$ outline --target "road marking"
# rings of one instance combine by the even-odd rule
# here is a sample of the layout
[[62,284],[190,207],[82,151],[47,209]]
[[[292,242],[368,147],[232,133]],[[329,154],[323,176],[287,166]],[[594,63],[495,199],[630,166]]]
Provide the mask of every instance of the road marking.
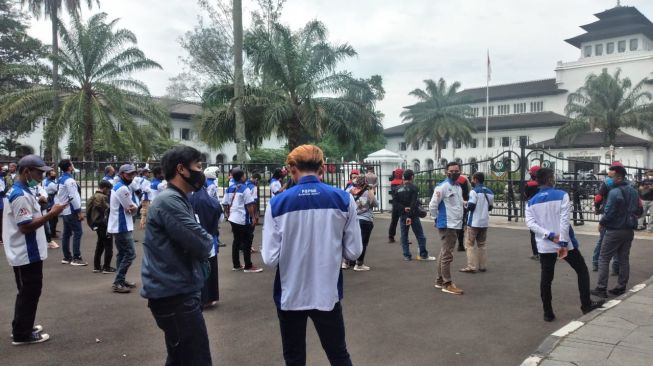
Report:
[[638,284],[632,287],[629,291],[635,293],[645,288],[646,286],[645,282],[640,284]]
[[611,308],[617,305],[621,302],[621,300],[613,299],[614,300],[610,300],[604,303],[602,308],[598,308],[598,310],[606,310]]
[[539,365],[539,364],[542,359],[541,357],[537,356],[531,356],[524,360],[520,366],[535,366]]
[[552,334],[553,336],[562,337],[563,337],[571,333],[579,328],[584,325],[584,323],[579,321],[571,321],[571,322],[561,328]]

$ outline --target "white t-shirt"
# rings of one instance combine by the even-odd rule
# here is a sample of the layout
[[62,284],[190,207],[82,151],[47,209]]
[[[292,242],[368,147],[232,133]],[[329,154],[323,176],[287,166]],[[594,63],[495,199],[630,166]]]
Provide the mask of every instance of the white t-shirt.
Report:
[[137,201],[134,192],[121,180],[113,186],[112,193],[110,197],[110,212],[108,222],[108,233],[114,234],[117,233],[123,233],[133,231],[133,215],[126,210],[132,205],[137,206]]
[[247,221],[247,210],[246,206],[255,202],[255,199],[252,194],[246,183],[238,183],[240,184],[235,184],[229,187],[226,192],[223,199],[222,204],[226,206],[230,206],[228,221],[241,225],[249,224]]
[[40,205],[31,190],[23,183],[19,181],[15,181],[12,188],[4,199],[3,224],[3,238],[5,253],[9,264],[15,267],[38,262],[47,259],[47,243],[43,226],[40,227],[34,231],[26,234],[21,233],[18,226],[31,223],[35,219],[42,216]]

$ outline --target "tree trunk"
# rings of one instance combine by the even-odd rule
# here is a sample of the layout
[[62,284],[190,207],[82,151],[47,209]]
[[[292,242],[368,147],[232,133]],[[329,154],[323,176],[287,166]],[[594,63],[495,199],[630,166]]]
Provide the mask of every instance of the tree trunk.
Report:
[[91,110],[92,96],[91,92],[85,86],[84,95],[84,138],[84,153],[83,155],[84,161],[93,161],[94,130],[94,126],[92,114]]
[[242,14],[242,0],[233,0],[233,8],[232,13],[234,29],[234,69],[235,73],[234,90],[235,104],[234,102],[236,128],[237,158],[238,162],[243,163],[246,161],[246,149],[245,122],[243,110],[244,79],[243,70],[243,37]]
[[300,145],[301,135],[302,131],[301,127],[301,123],[299,119],[300,118],[295,115],[294,114],[291,120],[288,125],[288,144],[289,152]]
[[[58,42],[58,21],[57,6],[53,6],[50,14],[52,30],[52,51],[53,55],[57,56],[59,51]],[[53,88],[56,92],[58,89],[58,61],[53,59],[52,72],[52,82]],[[50,149],[50,155],[51,161],[55,161],[59,158],[57,153],[58,149],[58,141],[53,141],[53,144]],[[55,96],[53,100],[53,110],[52,117],[56,116],[60,103],[58,93],[55,93]]]

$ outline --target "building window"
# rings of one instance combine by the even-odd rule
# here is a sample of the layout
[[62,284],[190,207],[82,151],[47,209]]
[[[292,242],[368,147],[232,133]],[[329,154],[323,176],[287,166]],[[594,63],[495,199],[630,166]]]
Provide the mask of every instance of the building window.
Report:
[[595,56],[601,56],[603,53],[603,44],[599,44],[595,45]]
[[510,113],[510,105],[508,104],[504,105],[500,105],[497,107],[498,113],[498,115],[506,115]]
[[446,141],[443,141],[441,149],[442,150],[446,149],[448,144],[448,140],[444,140]]
[[518,103],[513,105],[513,111],[515,114],[526,113],[526,103]]
[[537,102],[531,102],[530,105],[530,111],[531,113],[538,112],[542,112],[543,110],[543,101],[539,101]]
[[414,142],[412,145],[412,150],[416,151],[419,150],[419,142]]
[[510,147],[510,137],[502,137],[501,140],[501,146],[504,147]]
[[629,46],[630,51],[636,51],[638,48],[638,39],[631,39],[629,43],[630,47]]
[[609,54],[613,54],[614,52],[614,42],[608,42],[606,45],[606,53]]
[[405,151],[407,150],[407,146],[406,142],[400,142],[399,145],[399,150],[401,151]]
[[592,53],[592,46],[585,46],[584,51],[584,57],[591,57]]
[[487,141],[487,147],[490,148],[494,147],[494,138],[489,137]]
[[191,130],[187,128],[181,128],[180,131],[180,139],[183,140],[187,141],[191,140]]
[[458,149],[462,148],[462,142],[459,140],[455,141],[454,140],[454,145],[456,149]]
[[475,107],[471,108],[469,113],[470,117],[478,117],[479,115],[479,109],[478,107]]
[[519,136],[519,143],[520,147],[524,147],[528,145],[528,136]]
[[618,41],[618,52],[621,53],[625,52],[626,50],[626,41],[624,40],[620,41]]
[[431,141],[427,141],[427,150],[432,150],[433,148],[433,143]]
[[490,106],[489,109],[489,114],[486,113],[487,107],[483,107],[482,110],[482,115],[485,116],[487,115],[492,116],[494,115],[494,106]]
[[476,138],[472,139],[470,144],[469,147],[472,148],[477,148],[478,142]]

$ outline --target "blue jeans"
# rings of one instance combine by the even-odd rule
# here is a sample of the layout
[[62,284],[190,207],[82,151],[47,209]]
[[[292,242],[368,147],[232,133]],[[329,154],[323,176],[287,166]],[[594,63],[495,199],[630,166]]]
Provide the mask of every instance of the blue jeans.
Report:
[[117,269],[114,284],[124,283],[126,274],[136,256],[135,252],[133,236],[133,232],[129,231],[128,232],[113,234],[115,245],[117,250],[116,261],[116,265]]
[[[421,257],[428,257],[428,252],[426,249],[426,239],[424,235],[422,226],[420,218],[414,218],[410,226],[417,239],[419,248],[419,252]],[[411,259],[412,255],[410,252],[408,245],[408,233],[409,228],[406,224],[407,217],[404,215],[402,215],[399,220],[400,224],[401,242],[404,257]]]
[[157,325],[164,333],[167,352],[166,366],[181,366],[185,365],[204,366],[211,366],[212,364],[207,330],[201,308],[200,295],[198,292],[158,299],[149,299],[148,305],[156,321]]
[[[600,235],[598,241],[597,241],[593,252],[592,261],[593,266],[598,268],[599,264],[599,260],[601,248],[603,240],[605,233],[605,228],[600,231]],[[612,267],[612,271],[615,273],[619,273],[619,262],[617,257],[616,256],[613,258]]]
[[[81,258],[81,253],[80,249],[82,233],[82,226],[77,214],[63,215],[63,227],[62,248],[65,259],[69,260],[75,258]],[[70,241],[71,235],[73,238],[73,252],[72,257],[70,251]]]

